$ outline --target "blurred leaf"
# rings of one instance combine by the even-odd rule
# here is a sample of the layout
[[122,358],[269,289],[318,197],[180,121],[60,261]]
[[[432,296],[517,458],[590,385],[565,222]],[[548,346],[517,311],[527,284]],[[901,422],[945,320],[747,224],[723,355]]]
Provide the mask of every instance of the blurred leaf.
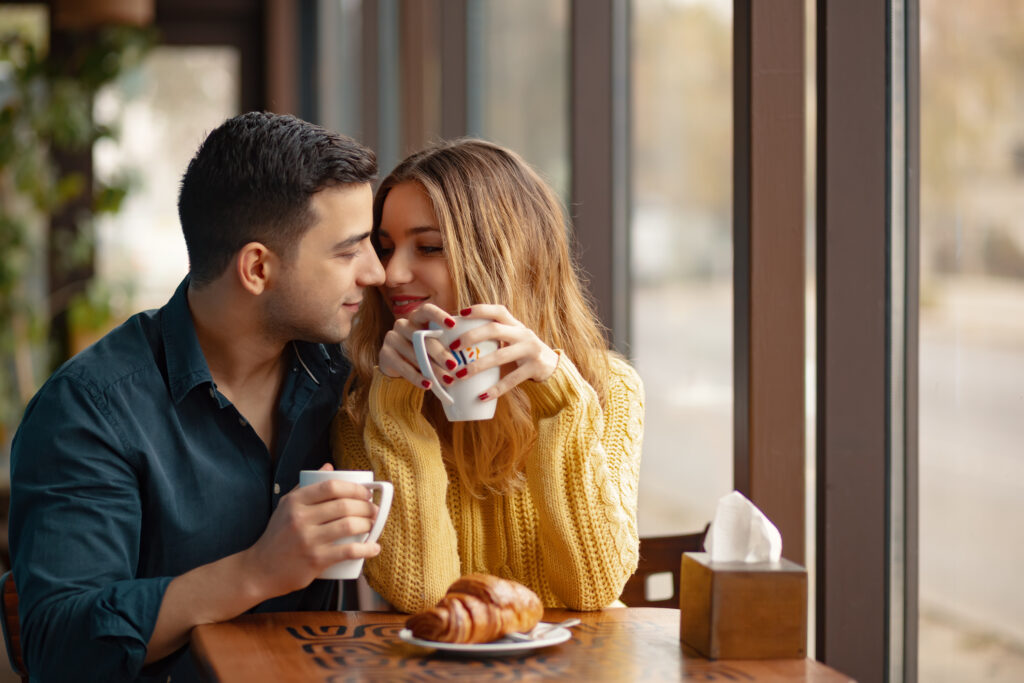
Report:
[[73,328],[83,330],[98,330],[105,326],[113,315],[110,303],[111,293],[108,288],[94,281],[87,288],[84,292],[74,295],[68,307],[69,323]]
[[59,204],[63,204],[80,196],[84,192],[85,186],[85,177],[80,173],[70,173],[58,179],[56,187],[56,199]]
[[[93,120],[93,103],[97,90],[139,65],[157,39],[156,30],[111,26],[85,38],[61,60],[52,59],[22,32],[0,36],[0,352],[0,428],[20,416],[22,397],[35,391],[7,373],[16,356],[23,365],[26,357],[36,357],[41,368],[49,367],[48,318],[50,307],[65,308],[60,300],[41,302],[42,292],[25,291],[25,273],[44,260],[45,239],[37,233],[46,224],[44,218],[89,192],[90,202],[75,215],[76,235],[60,229],[48,233],[56,267],[71,274],[92,260],[95,243],[93,220],[95,214],[119,211],[130,188],[130,182],[98,183],[95,188],[86,187],[86,177],[80,173],[60,173],[53,152],[86,150],[100,138],[117,139],[117,121],[99,123]],[[69,302],[74,319],[85,327],[93,328],[99,318],[109,318],[110,292],[93,286]]]
[[95,214],[113,213],[117,213],[120,209],[123,202],[129,191],[128,185],[106,185],[100,184],[95,192],[93,202],[93,210]]

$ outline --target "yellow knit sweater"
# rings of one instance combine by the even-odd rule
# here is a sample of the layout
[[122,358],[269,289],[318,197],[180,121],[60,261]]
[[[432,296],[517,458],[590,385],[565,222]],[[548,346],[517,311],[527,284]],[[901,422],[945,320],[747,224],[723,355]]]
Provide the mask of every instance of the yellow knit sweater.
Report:
[[392,379],[377,371],[371,385],[369,415],[362,435],[342,411],[332,426],[335,460],[342,469],[372,470],[378,479],[394,483],[392,508],[381,538],[382,554],[365,564],[369,584],[397,609],[411,613],[435,605],[455,579],[470,572],[484,572],[518,581],[535,590],[546,606],[595,611],[617,600],[625,582],[637,567],[639,541],[636,520],[638,480],[643,426],[643,389],[638,375],[627,362],[612,356],[607,410],[602,410],[596,394],[569,359],[562,354],[555,372],[547,381],[520,384],[531,400],[538,431],[537,445],[526,461],[526,486],[513,493],[476,498],[458,483],[456,471],[443,462],[437,434],[421,414],[424,391],[403,379]]

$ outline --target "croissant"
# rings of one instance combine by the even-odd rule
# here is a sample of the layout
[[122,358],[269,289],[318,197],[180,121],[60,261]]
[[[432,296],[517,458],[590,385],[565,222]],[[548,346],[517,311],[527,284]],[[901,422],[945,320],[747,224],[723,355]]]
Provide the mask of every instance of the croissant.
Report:
[[534,592],[522,584],[487,574],[473,573],[462,577],[454,582],[437,605],[412,616],[405,623],[416,638],[449,643],[486,643],[501,637],[508,633],[529,631],[539,622],[543,614],[543,604]]

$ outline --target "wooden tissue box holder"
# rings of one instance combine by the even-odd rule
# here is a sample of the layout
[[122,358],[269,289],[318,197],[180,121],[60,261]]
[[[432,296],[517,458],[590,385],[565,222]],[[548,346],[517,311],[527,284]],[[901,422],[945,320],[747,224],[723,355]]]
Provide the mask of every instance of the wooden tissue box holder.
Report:
[[752,563],[730,562],[712,562],[708,553],[687,553],[682,555],[680,578],[681,641],[709,659],[802,659],[806,657],[807,627],[807,574],[805,568],[785,559],[775,562]]

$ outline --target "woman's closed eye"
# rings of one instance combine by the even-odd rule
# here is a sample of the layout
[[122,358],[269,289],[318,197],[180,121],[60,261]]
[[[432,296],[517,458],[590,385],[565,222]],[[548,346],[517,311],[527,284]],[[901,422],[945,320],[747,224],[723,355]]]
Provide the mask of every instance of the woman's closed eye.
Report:
[[419,252],[424,255],[432,255],[445,252],[443,246],[431,245],[422,245],[417,248]]

